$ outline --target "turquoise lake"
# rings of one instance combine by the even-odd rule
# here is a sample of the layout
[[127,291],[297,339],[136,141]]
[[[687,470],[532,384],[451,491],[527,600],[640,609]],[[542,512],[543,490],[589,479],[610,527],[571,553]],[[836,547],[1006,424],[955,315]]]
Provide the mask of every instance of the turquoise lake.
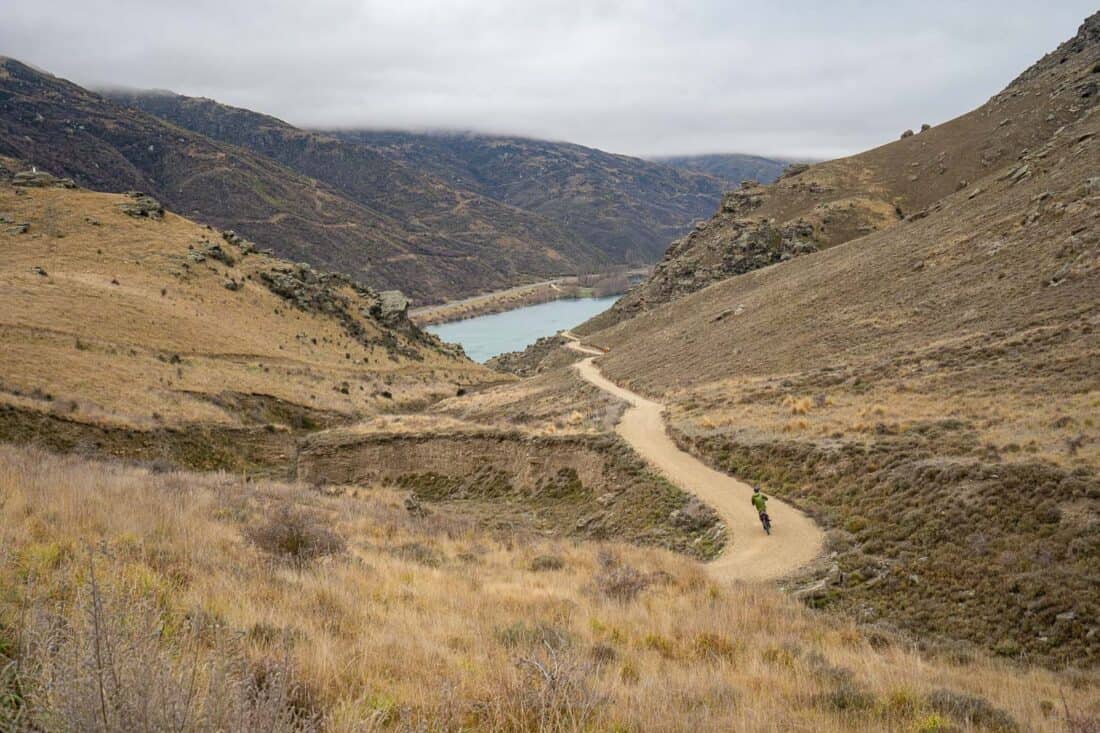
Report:
[[499,313],[428,326],[424,329],[446,341],[462,345],[467,355],[475,361],[483,362],[504,352],[521,350],[538,339],[578,325],[610,307],[619,296],[600,298],[564,299],[515,309]]

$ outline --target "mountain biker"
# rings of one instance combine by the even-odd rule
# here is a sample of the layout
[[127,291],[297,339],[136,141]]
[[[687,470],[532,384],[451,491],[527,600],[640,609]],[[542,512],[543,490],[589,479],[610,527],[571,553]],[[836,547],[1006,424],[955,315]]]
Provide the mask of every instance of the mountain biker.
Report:
[[755,486],[753,490],[753,494],[751,499],[751,503],[758,512],[761,520],[763,523],[767,515],[767,511],[766,506],[768,499],[767,495],[762,494],[759,486]]

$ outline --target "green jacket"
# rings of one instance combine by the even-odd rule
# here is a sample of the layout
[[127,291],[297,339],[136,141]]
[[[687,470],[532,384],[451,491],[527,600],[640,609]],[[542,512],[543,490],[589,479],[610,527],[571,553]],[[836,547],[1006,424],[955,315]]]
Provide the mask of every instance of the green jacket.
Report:
[[753,505],[759,513],[764,513],[766,510],[767,497],[761,493],[754,493],[751,500]]

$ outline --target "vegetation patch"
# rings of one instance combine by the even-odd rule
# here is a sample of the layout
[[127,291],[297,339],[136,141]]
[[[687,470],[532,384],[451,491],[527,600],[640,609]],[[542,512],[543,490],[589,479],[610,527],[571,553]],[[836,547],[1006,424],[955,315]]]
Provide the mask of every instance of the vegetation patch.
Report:
[[[758,484],[805,509],[829,527],[839,571],[830,584],[806,598],[812,606],[846,609],[865,621],[880,621],[908,629],[973,642],[1007,657],[1076,666],[1100,661],[1100,633],[1095,626],[1100,606],[1092,578],[1100,557],[1100,544],[1093,526],[1072,520],[1062,507],[1100,499],[1100,478],[1086,469],[1065,469],[1045,463],[989,463],[974,455],[953,456],[941,446],[927,443],[927,429],[918,441],[903,435],[885,437],[870,444],[789,442],[742,443],[723,435],[692,437],[676,432],[677,441],[719,469]],[[946,439],[957,448],[958,431],[946,428]]]

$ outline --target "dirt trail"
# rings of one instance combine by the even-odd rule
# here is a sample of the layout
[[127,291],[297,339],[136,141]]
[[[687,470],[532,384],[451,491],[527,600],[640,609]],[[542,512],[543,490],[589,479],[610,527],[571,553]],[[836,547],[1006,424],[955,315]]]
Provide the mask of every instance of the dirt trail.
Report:
[[752,490],[749,485],[711,468],[678,447],[666,433],[662,405],[618,386],[603,376],[593,359],[603,351],[582,344],[568,331],[561,334],[571,340],[566,347],[578,352],[593,355],[576,364],[575,368],[585,380],[631,405],[624,414],[616,430],[643,458],[680,488],[695,495],[717,511],[729,530],[731,537],[723,554],[707,565],[717,579],[758,581],[778,579],[794,572],[811,562],[821,554],[824,544],[824,533],[810,518],[798,510],[773,498],[768,503],[769,514],[773,521],[772,535],[765,535],[750,501]]

